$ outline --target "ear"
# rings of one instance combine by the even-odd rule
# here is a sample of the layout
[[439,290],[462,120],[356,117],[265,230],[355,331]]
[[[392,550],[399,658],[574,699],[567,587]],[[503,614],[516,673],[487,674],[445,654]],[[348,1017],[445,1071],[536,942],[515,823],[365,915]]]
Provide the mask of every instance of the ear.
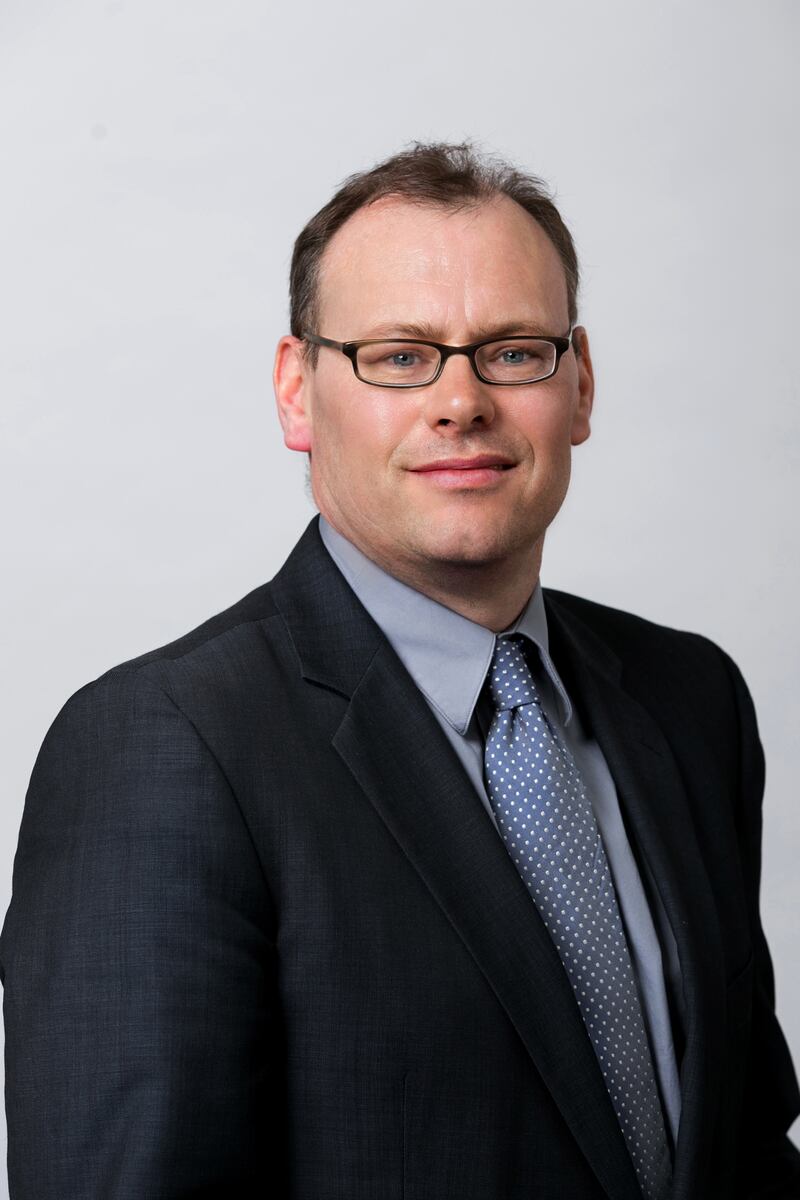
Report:
[[578,402],[573,417],[571,429],[571,445],[579,445],[590,436],[590,418],[593,404],[594,388],[594,376],[586,330],[583,326],[576,326],[573,335],[573,347],[576,357],[578,376]]
[[309,379],[312,369],[303,355],[303,340],[287,334],[280,339],[276,350],[273,380],[279,418],[284,434],[285,445],[290,449],[302,452],[310,452],[312,444],[312,424],[309,397]]

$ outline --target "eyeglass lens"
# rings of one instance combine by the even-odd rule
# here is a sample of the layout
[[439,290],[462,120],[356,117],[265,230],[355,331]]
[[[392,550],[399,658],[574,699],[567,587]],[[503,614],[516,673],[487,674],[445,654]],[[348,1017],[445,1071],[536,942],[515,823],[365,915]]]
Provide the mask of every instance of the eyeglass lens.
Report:
[[[434,347],[423,344],[389,341],[360,346],[357,353],[358,372],[365,381],[377,384],[404,384],[421,385],[433,379],[439,368],[440,352]],[[480,347],[475,355],[480,374],[491,382],[506,383],[534,382],[552,373],[556,359],[556,349],[551,342],[532,339],[493,342]]]

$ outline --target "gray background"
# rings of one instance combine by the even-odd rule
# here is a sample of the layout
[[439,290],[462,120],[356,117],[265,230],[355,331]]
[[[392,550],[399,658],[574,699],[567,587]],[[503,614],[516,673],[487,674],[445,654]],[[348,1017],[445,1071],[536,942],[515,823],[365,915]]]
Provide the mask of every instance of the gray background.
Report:
[[0,812],[0,904],[5,912],[23,797],[37,749],[55,713],[74,690],[112,665],[181,634],[272,575],[313,513],[303,487],[304,458],[283,449],[269,378],[275,341],[287,327],[286,277],[292,239],[343,177],[415,139],[471,137],[549,179],[578,243],[584,274],[582,317],[591,334],[598,381],[593,437],[576,451],[572,490],[545,547],[542,581],[714,638],[737,659],[754,694],[768,761],[763,900],[784,1029],[800,1063],[800,972],[794,923],[800,898],[800,823],[797,816],[798,389],[796,372],[798,5],[792,0],[761,3],[469,2],[275,6],[250,0],[70,0],[6,0],[0,11],[0,394],[2,400],[1,509],[3,516],[2,715],[4,782]]

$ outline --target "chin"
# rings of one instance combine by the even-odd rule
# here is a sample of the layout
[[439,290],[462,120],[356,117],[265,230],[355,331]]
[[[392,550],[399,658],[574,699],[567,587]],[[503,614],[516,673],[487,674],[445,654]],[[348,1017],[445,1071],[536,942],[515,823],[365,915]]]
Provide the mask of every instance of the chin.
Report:
[[444,532],[438,536],[429,536],[424,539],[423,555],[433,561],[456,566],[480,566],[501,561],[528,543],[533,547],[535,539],[531,537],[510,537],[508,531],[502,533],[496,529],[481,531],[465,523],[460,528]]

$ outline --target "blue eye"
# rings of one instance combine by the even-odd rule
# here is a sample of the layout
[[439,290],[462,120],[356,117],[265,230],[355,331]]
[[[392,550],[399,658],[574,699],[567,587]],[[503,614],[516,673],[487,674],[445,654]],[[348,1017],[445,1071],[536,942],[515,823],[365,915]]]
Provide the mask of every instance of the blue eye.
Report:
[[414,384],[423,383],[434,376],[438,362],[438,355],[435,349],[415,343],[387,342],[367,343],[359,349],[357,362],[362,378],[368,382]]

